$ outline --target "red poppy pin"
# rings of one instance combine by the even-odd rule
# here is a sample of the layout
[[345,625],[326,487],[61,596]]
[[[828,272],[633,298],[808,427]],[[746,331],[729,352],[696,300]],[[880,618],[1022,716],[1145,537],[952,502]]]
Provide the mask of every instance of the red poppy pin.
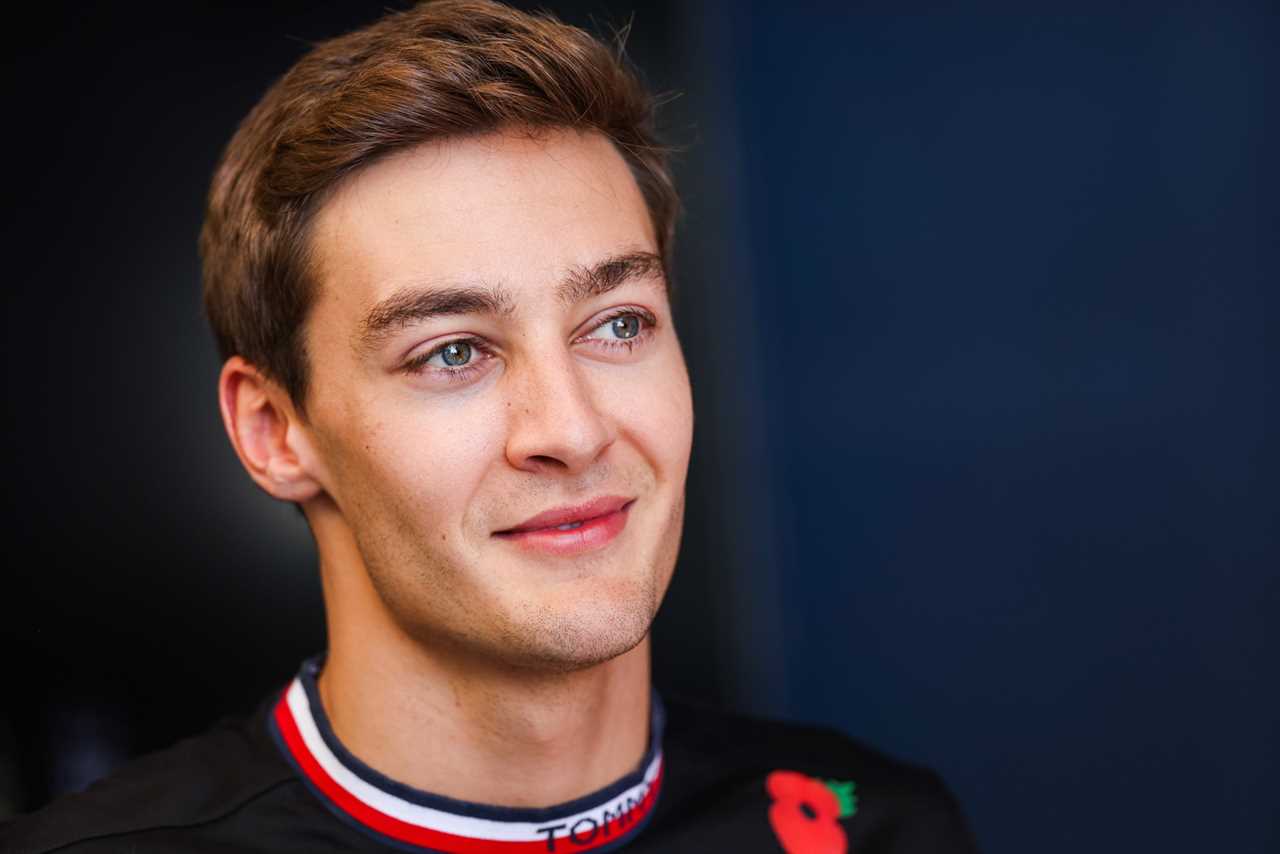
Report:
[[773,800],[767,816],[783,850],[790,854],[846,854],[848,847],[846,833],[837,820],[854,815],[857,809],[856,785],[851,781],[821,780],[793,771],[778,770],[769,774],[765,782],[766,791]]

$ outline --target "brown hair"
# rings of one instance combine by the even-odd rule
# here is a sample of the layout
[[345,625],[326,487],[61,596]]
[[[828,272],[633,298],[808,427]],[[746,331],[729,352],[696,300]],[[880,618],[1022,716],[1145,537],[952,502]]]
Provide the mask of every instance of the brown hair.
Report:
[[281,385],[304,416],[308,371],[303,329],[315,292],[308,245],[308,225],[331,189],[345,176],[387,154],[428,141],[492,131],[509,126],[595,130],[612,140],[630,167],[647,204],[663,259],[670,259],[678,201],[665,150],[656,142],[653,119],[656,102],[625,64],[619,39],[617,52],[589,34],[545,14],[530,15],[489,0],[440,0],[388,15],[362,29],[314,46],[268,91],[238,127],[215,170],[199,242],[204,270],[204,305],[223,359],[239,354]]

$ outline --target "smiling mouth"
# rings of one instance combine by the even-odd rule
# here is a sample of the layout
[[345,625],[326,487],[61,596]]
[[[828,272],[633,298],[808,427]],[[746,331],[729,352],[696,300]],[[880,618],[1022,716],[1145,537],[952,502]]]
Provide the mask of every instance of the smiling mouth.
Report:
[[599,519],[615,513],[625,511],[634,502],[634,498],[628,498],[621,496],[602,496],[579,505],[554,508],[538,514],[511,528],[495,532],[495,536],[504,536],[542,531],[569,531],[578,529]]
[[494,536],[508,538],[528,534],[534,534],[573,531],[595,522],[610,515],[615,515],[625,511],[625,507],[611,513],[552,526],[520,528],[495,532]]
[[524,525],[520,527],[495,532],[493,536],[504,537],[511,537],[526,534],[556,532],[573,531],[611,516],[625,513],[635,501],[629,501],[617,509],[596,515],[559,524],[547,525]]
[[493,537],[510,542],[526,551],[556,556],[570,556],[602,548],[614,540],[626,526],[629,511],[636,500],[616,497],[607,497],[573,508],[561,508],[540,514],[513,528],[494,532]]

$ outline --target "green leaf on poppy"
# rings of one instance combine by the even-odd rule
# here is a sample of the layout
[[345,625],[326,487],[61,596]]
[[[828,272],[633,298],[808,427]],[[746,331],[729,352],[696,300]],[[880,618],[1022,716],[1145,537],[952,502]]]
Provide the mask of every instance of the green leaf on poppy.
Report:
[[823,782],[836,797],[840,806],[839,818],[848,818],[857,812],[858,799],[855,793],[856,785],[855,781],[824,780]]

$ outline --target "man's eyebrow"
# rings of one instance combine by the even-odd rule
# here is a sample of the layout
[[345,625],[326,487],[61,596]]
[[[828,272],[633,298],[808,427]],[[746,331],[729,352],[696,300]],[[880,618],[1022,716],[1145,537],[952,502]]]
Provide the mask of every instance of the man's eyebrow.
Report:
[[589,267],[578,267],[570,271],[558,289],[558,296],[565,305],[572,305],[606,293],[629,281],[640,279],[654,279],[656,284],[666,290],[665,266],[660,256],[649,252],[633,252],[612,256]]
[[467,314],[509,315],[514,312],[514,301],[506,291],[498,287],[465,286],[440,288],[406,287],[372,307],[364,319],[358,339],[359,348],[367,352],[375,349],[390,335],[406,326],[436,317]]
[[[493,286],[460,286],[439,288],[428,286],[406,286],[372,307],[364,318],[356,342],[359,350],[366,353],[376,350],[391,334],[412,324],[443,316],[474,314],[509,316],[515,312],[515,302],[508,290]],[[659,255],[641,251],[611,256],[591,266],[572,268],[557,288],[557,297],[568,306],[605,294],[627,282],[640,279],[653,279],[658,286],[666,289],[665,267]]]

